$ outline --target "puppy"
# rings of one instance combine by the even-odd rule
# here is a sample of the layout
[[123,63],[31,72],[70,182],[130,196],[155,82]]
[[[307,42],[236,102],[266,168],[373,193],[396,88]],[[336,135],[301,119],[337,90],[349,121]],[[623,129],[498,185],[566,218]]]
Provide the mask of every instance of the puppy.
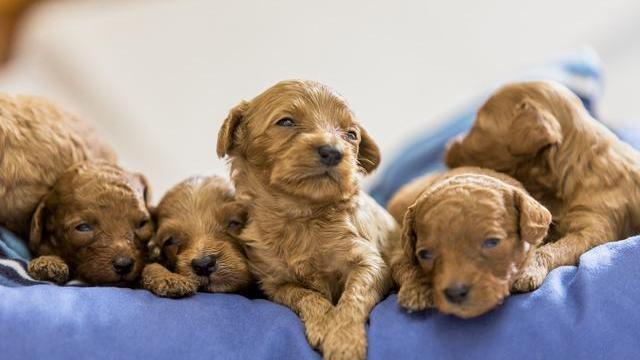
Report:
[[158,231],[150,243],[151,253],[160,259],[160,263],[149,264],[144,269],[141,279],[143,287],[160,296],[171,297],[180,297],[194,294],[199,288],[209,292],[235,292],[246,288],[253,280],[242,248],[236,239],[246,221],[247,212],[244,207],[235,201],[234,190],[225,179],[215,176],[209,177],[192,177],[176,185],[163,198],[155,211]]
[[391,265],[394,279],[399,286],[398,303],[409,311],[418,311],[434,305],[441,312],[464,318],[479,316],[499,305],[507,295],[532,246],[540,244],[546,236],[551,220],[551,213],[528,194],[518,182],[506,175],[480,168],[463,167],[440,174],[419,178],[400,189],[389,202],[388,210],[396,220],[403,223],[401,240],[394,250]]
[[553,82],[524,82],[508,85],[500,89],[482,106],[469,133],[453,141],[446,154],[446,161],[449,166],[475,165],[490,168],[507,173],[523,183],[529,192],[552,211],[559,239],[540,247],[530,259],[526,268],[514,285],[516,290],[529,291],[539,287],[550,270],[563,265],[576,265],[581,254],[595,246],[635,234],[640,230],[640,154],[624,143],[589,115],[577,96],[561,85]]
[[35,211],[32,221],[29,246],[31,250],[38,256],[29,263],[28,270],[30,275],[36,279],[51,281],[61,284],[74,277],[90,284],[132,284],[138,277],[145,263],[146,245],[154,232],[148,209],[149,196],[146,181],[138,175],[133,175],[110,163],[85,163],[73,166],[60,177],[51,190],[45,195]]
[[0,199],[0,224],[24,238],[30,238],[30,248],[37,257],[29,265],[29,274],[36,279],[64,283],[72,276],[93,284],[107,284],[133,281],[141,271],[144,256],[140,246],[146,244],[153,231],[147,208],[150,193],[144,176],[129,173],[114,165],[116,157],[110,147],[100,141],[86,124],[43,99],[34,97],[12,97],[0,94]]
[[289,307],[299,315],[305,326],[307,337],[311,345],[323,351],[325,358],[363,359],[366,355],[366,341],[365,324],[372,308],[387,292],[391,284],[389,269],[385,262],[390,243],[399,237],[399,227],[386,211],[360,190],[360,178],[375,169],[380,161],[379,148],[357,120],[345,101],[324,85],[310,81],[293,80],[280,82],[248,102],[244,101],[232,109],[220,129],[217,147],[219,157],[229,155],[238,198],[249,206],[249,221],[241,235],[246,247],[252,270],[266,295],[274,301]]

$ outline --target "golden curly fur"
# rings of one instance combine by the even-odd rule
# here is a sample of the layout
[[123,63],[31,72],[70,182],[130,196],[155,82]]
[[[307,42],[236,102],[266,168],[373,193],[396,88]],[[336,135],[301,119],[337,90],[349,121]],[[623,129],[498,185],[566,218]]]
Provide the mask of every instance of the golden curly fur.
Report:
[[219,132],[218,156],[229,155],[238,199],[249,206],[249,221],[241,236],[246,247],[252,270],[267,296],[274,301],[289,307],[299,315],[305,326],[307,337],[311,345],[323,351],[325,359],[363,359],[366,355],[366,339],[365,324],[372,308],[387,292],[392,282],[385,260],[389,245],[400,236],[396,222],[366,194],[360,191],[360,178],[377,167],[380,157],[376,144],[356,119],[344,100],[324,85],[310,81],[293,80],[280,82],[248,102],[244,101],[232,109]]
[[200,176],[190,178],[173,187],[163,198],[155,211],[155,217],[157,224],[157,232],[150,244],[151,253],[159,258],[159,264],[150,264],[144,269],[141,280],[144,287],[159,296],[176,297],[191,295],[199,288],[208,292],[235,292],[246,288],[252,283],[252,278],[243,249],[237,238],[246,221],[247,212],[245,207],[235,201],[234,190],[227,180],[216,176]]
[[474,124],[468,134],[452,141],[446,155],[447,164],[452,167],[467,165],[487,167],[507,173],[522,182],[529,192],[551,210],[557,225],[553,230],[560,239],[544,245],[537,250],[514,286],[521,291],[529,291],[539,287],[550,270],[563,265],[576,265],[581,254],[595,246],[635,234],[640,230],[640,154],[591,117],[576,95],[562,85],[551,82],[524,82],[507,85],[495,92],[479,111]]
[[464,167],[438,174],[419,178],[402,187],[389,202],[388,209],[397,221],[402,223],[402,239],[394,249],[391,263],[393,278],[399,286],[398,303],[410,311],[418,311],[434,305],[439,311],[466,318],[480,315],[499,305],[508,294],[511,286],[524,263],[531,246],[541,243],[547,234],[551,219],[550,212],[530,196],[518,182],[506,175],[486,169]]

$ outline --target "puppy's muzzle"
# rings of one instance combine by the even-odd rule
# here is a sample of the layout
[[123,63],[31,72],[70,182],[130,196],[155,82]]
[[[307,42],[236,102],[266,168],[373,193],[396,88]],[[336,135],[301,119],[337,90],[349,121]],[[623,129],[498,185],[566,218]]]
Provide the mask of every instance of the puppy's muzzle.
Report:
[[192,260],[191,265],[195,273],[200,276],[208,276],[212,273],[217,269],[216,258],[210,255],[208,255]]
[[317,150],[318,155],[321,163],[325,165],[330,167],[335,166],[340,163],[343,157],[343,153],[335,147],[330,145],[321,145]]
[[445,288],[443,292],[448,302],[455,304],[460,304],[466,301],[467,298],[470,291],[470,286],[460,283],[455,283]]
[[131,272],[134,266],[134,261],[131,257],[118,255],[112,261],[112,265],[113,271],[117,274],[121,276],[125,276]]

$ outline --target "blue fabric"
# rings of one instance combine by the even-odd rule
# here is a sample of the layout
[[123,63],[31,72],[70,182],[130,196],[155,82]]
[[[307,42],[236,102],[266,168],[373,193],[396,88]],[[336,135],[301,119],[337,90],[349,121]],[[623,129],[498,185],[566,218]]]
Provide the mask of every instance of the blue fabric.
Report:
[[[24,246],[6,231],[0,231],[0,359],[170,359],[318,359],[319,355],[307,345],[300,320],[288,309],[265,300],[251,300],[238,295],[200,294],[188,299],[174,300],[158,298],[145,291],[104,287],[61,287],[33,282],[24,272],[27,256]],[[637,275],[640,271],[640,237],[598,247],[583,255],[579,267],[562,267],[551,272],[540,289],[532,293],[512,296],[500,308],[476,319],[462,320],[428,311],[409,315],[400,309],[393,294],[374,309],[369,326],[369,358],[374,359],[458,359],[463,358],[508,359],[571,358],[592,359],[633,359],[640,355],[640,316],[636,304],[640,303],[640,288]],[[383,204],[395,189],[420,174],[442,167],[441,159],[445,144],[449,138],[470,127],[476,108],[484,98],[479,98],[457,114],[441,129],[425,133],[400,154],[382,174],[371,192]],[[527,77],[562,81],[577,93],[594,114],[601,91],[600,69],[593,53],[585,51],[543,68]],[[640,137],[626,130],[619,133],[633,144],[640,145]]]

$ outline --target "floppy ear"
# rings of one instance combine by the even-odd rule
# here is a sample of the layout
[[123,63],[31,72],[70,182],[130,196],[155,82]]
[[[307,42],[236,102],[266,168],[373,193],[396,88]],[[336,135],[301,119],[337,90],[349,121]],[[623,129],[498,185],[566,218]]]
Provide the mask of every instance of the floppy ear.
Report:
[[378,166],[380,162],[381,158],[379,148],[371,137],[365,129],[361,126],[359,126],[361,140],[359,144],[358,153],[358,162],[361,168],[368,174],[375,170]]
[[40,202],[37,207],[33,215],[31,220],[29,242],[29,247],[31,251],[37,254],[39,251],[43,236],[43,235],[47,213],[46,204],[46,195]]
[[228,115],[218,133],[217,150],[217,154],[220,159],[231,152],[236,144],[236,132],[238,127],[245,117],[249,103],[245,101],[243,101],[231,109]]
[[412,265],[418,265],[415,256],[416,239],[415,230],[415,205],[411,205],[407,210],[403,219],[402,226],[401,242],[402,248],[405,258],[409,260]]
[[508,146],[509,152],[513,155],[534,155],[547,146],[560,143],[562,139],[562,133],[560,124],[557,120],[550,112],[543,110],[528,100],[524,100],[517,106],[516,115],[510,127],[510,142]]
[[147,208],[150,209],[151,207],[151,189],[148,181],[145,176],[139,173],[134,174],[138,180],[142,183],[143,187],[143,197],[145,201]]
[[445,164],[450,168],[454,168],[462,165],[463,161],[462,160],[462,142],[464,135],[462,134],[450,140],[446,147],[445,156]]
[[[149,240],[147,244],[148,256],[148,261],[162,261],[162,250],[160,244],[158,244],[158,240],[157,233],[154,233],[150,240]],[[157,207],[150,207],[148,208],[151,218],[151,220],[154,226],[158,224],[157,220],[158,218]]]
[[541,243],[547,235],[549,227],[552,221],[552,215],[548,210],[532,197],[523,191],[519,189],[515,191],[515,205],[519,212],[519,230],[521,239],[533,245],[537,245]]

